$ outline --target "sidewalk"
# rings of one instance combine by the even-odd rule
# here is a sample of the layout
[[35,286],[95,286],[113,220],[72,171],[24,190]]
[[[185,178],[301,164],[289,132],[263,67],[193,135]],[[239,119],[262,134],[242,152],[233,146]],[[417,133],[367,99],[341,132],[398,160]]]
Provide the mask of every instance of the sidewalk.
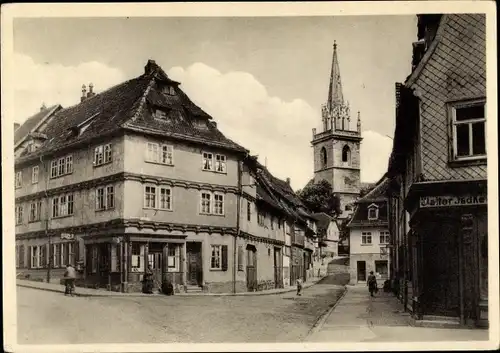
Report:
[[[75,294],[76,296],[87,297],[145,297],[166,296],[162,294],[148,294],[133,292],[135,293],[125,293],[103,290],[105,289],[96,289],[76,287]],[[203,296],[253,296],[279,294],[296,291],[296,286],[289,286],[291,287],[252,292],[232,293],[175,293],[176,296],[184,296],[188,297]],[[22,280],[17,279],[16,286],[55,292],[64,293],[65,289],[64,285],[54,283],[38,282],[36,281]],[[324,277],[313,277],[303,284],[303,289],[310,287],[314,285]]]
[[410,342],[453,341],[475,341],[488,340],[488,330],[474,329],[443,329],[416,327],[410,326],[410,315],[403,312],[403,307],[392,294],[379,291],[375,298],[371,298],[365,286],[347,286],[347,291],[344,297],[340,299],[319,325],[311,333],[306,341],[313,342]]

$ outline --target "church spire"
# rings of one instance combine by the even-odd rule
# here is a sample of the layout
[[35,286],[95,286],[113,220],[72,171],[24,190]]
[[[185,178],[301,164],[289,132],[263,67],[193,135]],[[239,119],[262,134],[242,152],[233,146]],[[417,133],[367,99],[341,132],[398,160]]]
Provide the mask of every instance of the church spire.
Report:
[[344,102],[342,88],[339,66],[337,55],[337,45],[335,40],[333,46],[333,51],[331,72],[329,90],[328,98],[327,103],[327,107],[329,111],[332,111],[332,108],[336,106],[342,106]]

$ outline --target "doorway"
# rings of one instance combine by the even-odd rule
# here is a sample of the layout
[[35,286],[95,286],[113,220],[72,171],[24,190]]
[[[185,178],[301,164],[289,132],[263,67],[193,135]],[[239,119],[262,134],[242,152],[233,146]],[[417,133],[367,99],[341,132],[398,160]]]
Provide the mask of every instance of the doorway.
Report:
[[151,267],[152,272],[153,276],[153,285],[154,285],[153,289],[161,289],[162,278],[163,272],[163,250],[164,244],[160,243],[150,243],[148,249],[148,266]]
[[282,265],[282,258],[281,249],[276,247],[274,249],[274,276],[275,288],[283,288],[283,284]]
[[256,250],[255,246],[251,245],[247,245],[247,273],[247,290],[251,292],[251,291],[255,291],[258,289],[257,282],[257,261]]
[[366,262],[364,261],[357,261],[357,280],[360,281],[366,281]]
[[454,218],[445,219],[443,216],[443,219],[429,219],[423,226],[422,232],[423,236],[423,258],[429,261],[423,261],[422,306],[423,314],[432,315],[455,316],[459,317],[459,258],[458,245],[459,225]]
[[187,284],[194,286],[201,286],[203,281],[202,262],[202,242],[186,242],[187,266]]

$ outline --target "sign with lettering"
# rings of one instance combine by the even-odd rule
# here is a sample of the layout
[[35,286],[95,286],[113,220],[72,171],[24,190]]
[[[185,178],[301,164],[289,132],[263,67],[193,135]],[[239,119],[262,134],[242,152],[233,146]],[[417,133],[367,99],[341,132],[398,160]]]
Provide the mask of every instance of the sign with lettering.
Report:
[[66,233],[61,233],[61,239],[66,240],[74,240],[75,237],[74,234]]
[[483,205],[487,205],[487,199],[486,195],[476,195],[472,196],[471,195],[467,196],[434,196],[420,197],[420,208],[444,207],[463,206]]

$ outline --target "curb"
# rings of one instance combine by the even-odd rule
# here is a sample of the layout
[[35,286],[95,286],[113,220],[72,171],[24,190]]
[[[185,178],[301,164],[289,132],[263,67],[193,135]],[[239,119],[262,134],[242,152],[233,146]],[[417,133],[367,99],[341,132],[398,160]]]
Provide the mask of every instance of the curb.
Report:
[[[266,292],[262,291],[258,292],[226,293],[203,293],[199,294],[187,293],[181,293],[173,294],[182,297],[207,297],[211,296],[215,297],[232,296],[253,296],[274,295],[292,292],[296,290],[294,286],[281,291],[271,292]],[[116,295],[106,291],[106,294],[102,293],[74,293],[75,296],[82,297],[107,297],[116,298],[139,297],[166,297],[166,295],[157,294],[129,293],[122,293],[116,292]],[[28,284],[16,283],[16,286],[38,290],[60,293],[64,294],[64,290],[60,289],[33,286]],[[323,277],[315,282],[303,286],[303,290],[309,288],[315,285],[325,277]]]
[[304,340],[305,341],[310,337],[317,333],[319,331],[320,331],[324,324],[328,318],[345,296],[347,294],[348,290],[347,284],[346,286],[345,284],[343,293],[341,295],[338,299],[333,306],[328,309],[322,314],[319,317],[313,325],[307,334]]

